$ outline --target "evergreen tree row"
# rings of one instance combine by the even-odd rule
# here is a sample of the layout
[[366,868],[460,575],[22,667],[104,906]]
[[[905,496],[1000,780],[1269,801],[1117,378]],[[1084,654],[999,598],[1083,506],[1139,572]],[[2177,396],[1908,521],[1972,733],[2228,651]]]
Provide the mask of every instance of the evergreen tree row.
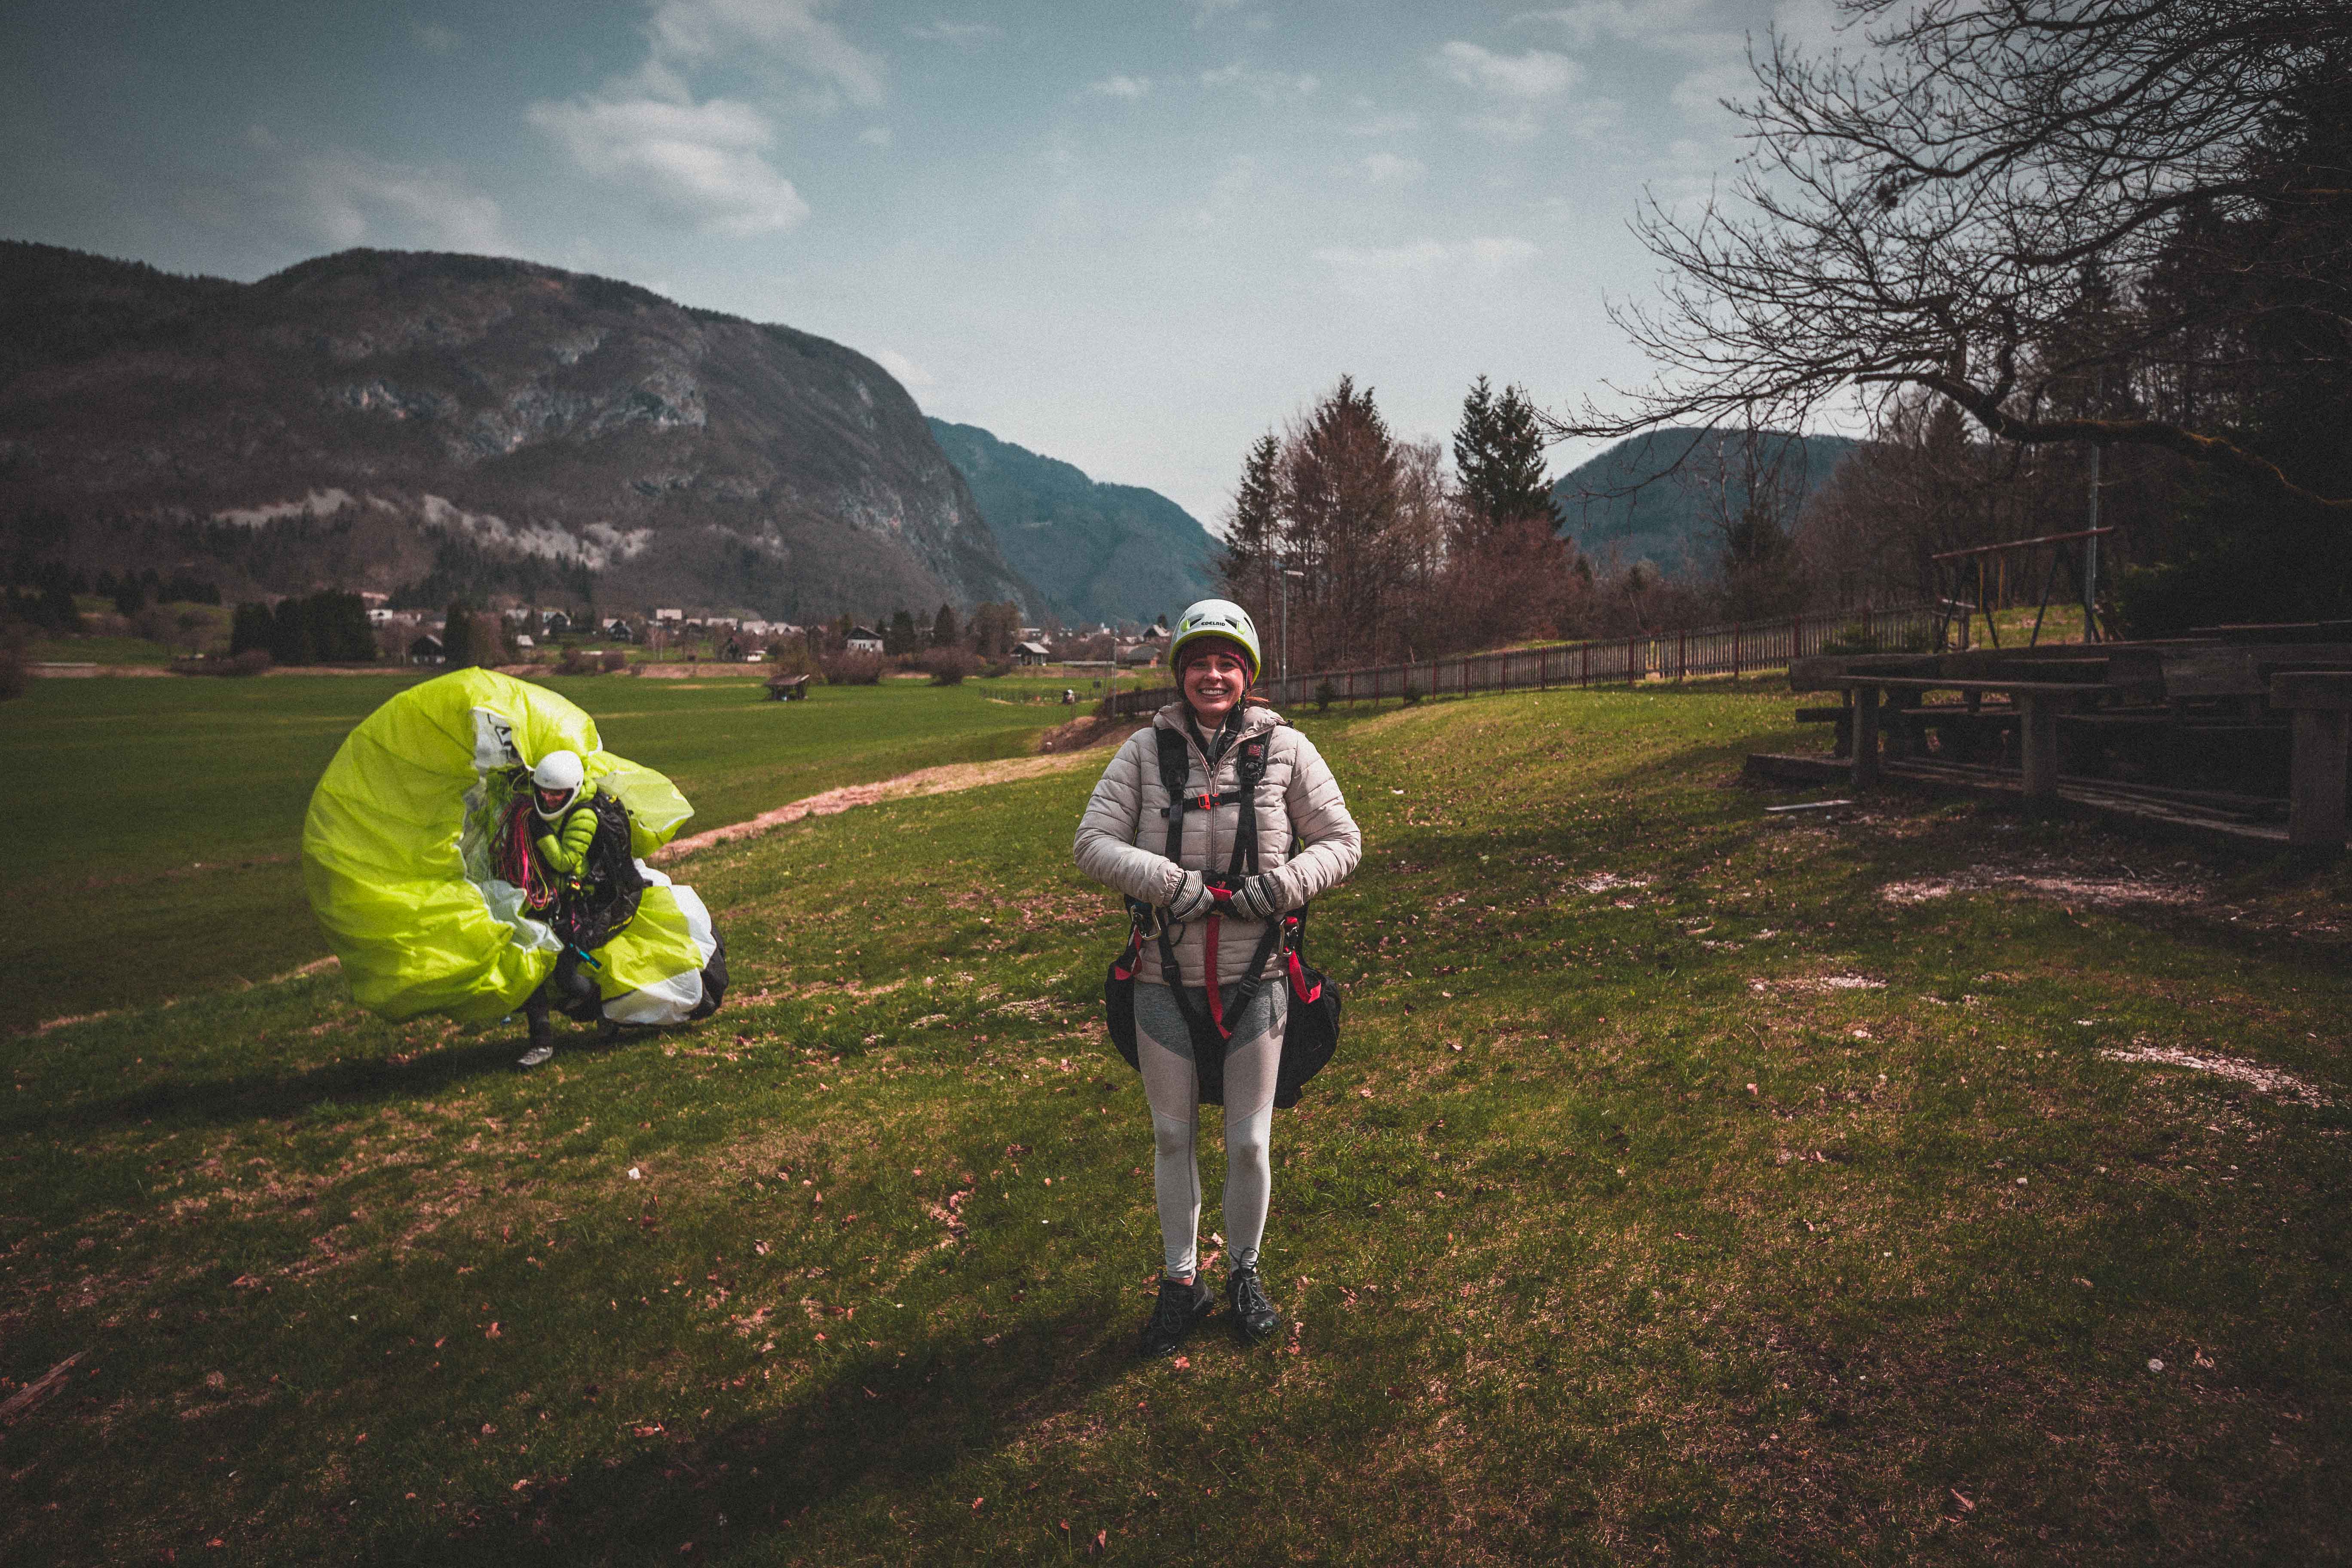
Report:
[[363,602],[358,595],[328,590],[306,597],[288,596],[274,607],[256,602],[239,603],[232,622],[231,657],[254,649],[264,650],[279,666],[332,663],[373,662],[379,653]]

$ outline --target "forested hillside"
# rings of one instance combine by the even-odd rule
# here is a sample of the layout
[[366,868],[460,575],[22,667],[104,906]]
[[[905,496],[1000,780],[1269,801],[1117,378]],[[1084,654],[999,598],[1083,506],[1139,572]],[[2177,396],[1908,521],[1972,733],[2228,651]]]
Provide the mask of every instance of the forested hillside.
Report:
[[[1625,564],[1646,559],[1669,574],[1709,570],[1722,546],[1720,521],[1737,517],[1748,500],[1749,466],[1738,432],[1703,427],[1669,427],[1620,442],[1569,471],[1554,484],[1553,494],[1566,521],[1565,531],[1585,554],[1607,561],[1612,554]],[[1757,466],[1777,469],[1780,493],[1790,501],[1784,524],[1792,525],[1802,500],[1815,492],[1860,442],[1838,436],[1795,437],[1773,435],[1759,442]]]
[[1051,612],[1072,623],[1149,621],[1164,613],[1172,618],[1187,603],[1215,592],[1207,563],[1217,543],[1197,520],[1171,500],[1149,489],[1095,481],[1076,467],[1002,440],[982,428],[930,418],[931,433],[967,482],[1008,563],[1040,589]]

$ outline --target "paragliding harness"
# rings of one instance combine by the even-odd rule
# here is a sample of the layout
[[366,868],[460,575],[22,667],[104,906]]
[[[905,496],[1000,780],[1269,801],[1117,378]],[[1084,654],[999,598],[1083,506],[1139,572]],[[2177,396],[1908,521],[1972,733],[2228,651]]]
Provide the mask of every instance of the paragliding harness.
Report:
[[[517,796],[496,842],[496,875],[523,890],[525,910],[545,921],[565,945],[549,985],[561,1010],[583,1022],[603,1016],[598,987],[576,974],[580,967],[603,968],[593,953],[633,922],[648,884],[636,868],[631,823],[625,805],[602,791],[585,795],[572,808],[593,810],[598,820],[582,878],[562,879],[536,856],[533,841],[538,831],[527,770],[516,770]],[[703,997],[687,1017],[694,1022],[716,1012],[729,985],[724,941],[713,931],[714,950],[701,971]]]
[[1262,734],[1240,742],[1236,763],[1237,790],[1187,796],[1191,758],[1183,731],[1160,727],[1154,731],[1160,779],[1168,799],[1165,858],[1181,865],[1183,816],[1188,809],[1212,811],[1220,805],[1239,805],[1240,820],[1228,868],[1205,879],[1217,906],[1204,927],[1205,1017],[1193,1007],[1181,984],[1171,925],[1163,910],[1129,898],[1130,934],[1127,948],[1107,973],[1104,990],[1108,1026],[1114,1043],[1131,1068],[1139,1064],[1134,1006],[1135,971],[1145,942],[1156,938],[1164,978],[1190,1034],[1202,1103],[1222,1104],[1224,1054],[1233,1031],[1227,1020],[1242,1017],[1262,984],[1267,963],[1280,947],[1286,980],[1292,991],[1277,1075],[1275,1105],[1288,1109],[1299,1100],[1305,1083],[1322,1068],[1336,1049],[1341,1005],[1336,987],[1303,960],[1306,907],[1285,912],[1268,924],[1228,1001],[1218,981],[1219,929],[1234,890],[1259,868],[1255,791],[1265,772],[1267,738]]
[[564,946],[555,986],[562,1009],[575,1014],[591,1006],[588,990],[572,980],[578,966],[603,967],[593,954],[635,919],[646,884],[636,869],[627,811],[618,799],[600,792],[585,795],[570,809],[593,811],[597,822],[581,876],[562,879],[536,854],[533,839],[541,830],[559,831],[571,814],[544,824],[536,816],[526,776],[498,840],[497,874],[523,890],[525,910],[546,922]]

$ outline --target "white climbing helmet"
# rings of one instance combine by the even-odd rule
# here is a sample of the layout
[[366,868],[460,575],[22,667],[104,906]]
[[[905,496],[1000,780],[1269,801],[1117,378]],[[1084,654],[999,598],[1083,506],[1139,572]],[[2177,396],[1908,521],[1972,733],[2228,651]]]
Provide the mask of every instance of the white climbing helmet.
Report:
[[[577,798],[585,778],[583,763],[576,753],[566,749],[549,752],[533,768],[534,808],[541,819],[551,820],[569,809]],[[553,809],[549,808],[536,792],[562,791],[564,797]]]
[[1250,616],[1242,606],[1228,600],[1213,598],[1195,602],[1185,610],[1176,625],[1167,658],[1171,670],[1181,669],[1187,644],[1218,637],[1236,644],[1243,649],[1253,680],[1263,665],[1258,637]]

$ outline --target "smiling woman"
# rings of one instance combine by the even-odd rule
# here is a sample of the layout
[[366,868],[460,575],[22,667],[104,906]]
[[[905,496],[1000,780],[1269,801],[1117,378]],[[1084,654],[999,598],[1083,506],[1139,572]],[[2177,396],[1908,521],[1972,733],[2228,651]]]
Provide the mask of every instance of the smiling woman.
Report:
[[[1250,1343],[1268,1338],[1279,1321],[1257,1271],[1271,1194],[1270,1122],[1281,1089],[1294,1101],[1300,1072],[1286,1046],[1292,1002],[1320,1002],[1321,984],[1307,982],[1295,954],[1303,905],[1349,875],[1360,858],[1361,839],[1330,771],[1312,744],[1271,709],[1244,701],[1258,666],[1259,642],[1248,613],[1226,600],[1202,600],[1179,617],[1170,649],[1182,695],[1120,748],[1096,787],[1076,835],[1080,869],[1126,895],[1135,925],[1105,992],[1112,1037],[1143,1077],[1155,1140],[1154,1180],[1164,1258],[1158,1302],[1139,1341],[1145,1356],[1171,1355],[1211,1310],[1214,1296],[1197,1279],[1200,1186],[1195,1148],[1201,1102],[1225,1106],[1224,1234],[1231,1256],[1226,1294],[1236,1331]],[[1244,960],[1221,973],[1220,950]]]

